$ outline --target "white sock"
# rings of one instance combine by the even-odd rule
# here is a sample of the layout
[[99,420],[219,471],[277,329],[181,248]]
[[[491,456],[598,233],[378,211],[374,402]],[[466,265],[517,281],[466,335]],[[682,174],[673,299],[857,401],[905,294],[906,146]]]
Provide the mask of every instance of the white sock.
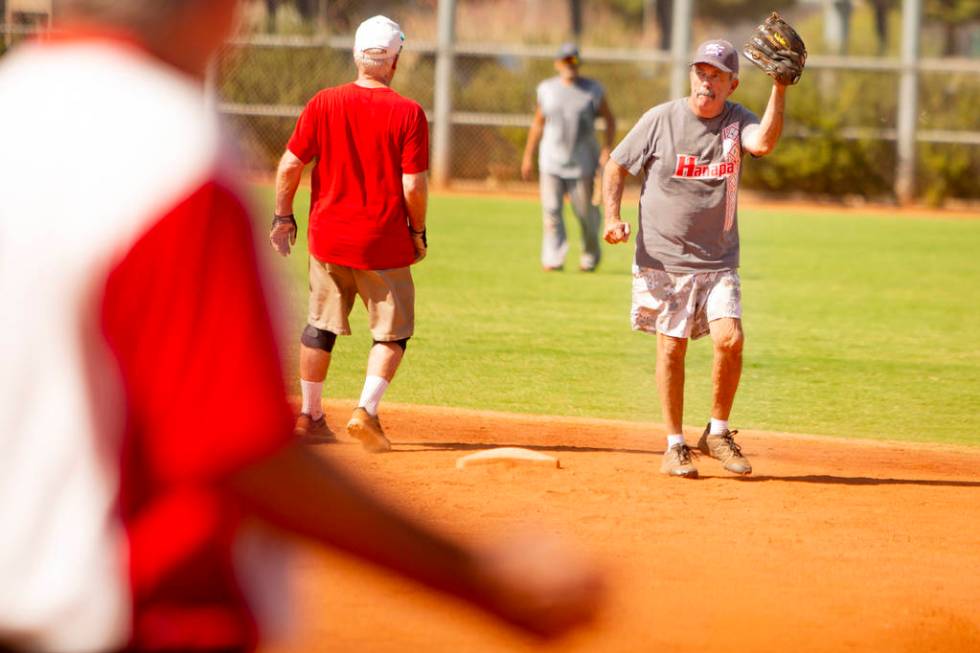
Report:
[[683,434],[667,434],[667,446],[668,450],[674,446],[678,444],[684,444],[684,438]]
[[710,428],[709,433],[714,435],[718,435],[723,434],[728,430],[728,420],[719,420],[712,417],[710,420]]
[[371,416],[376,416],[378,412],[378,406],[389,384],[387,380],[382,377],[370,375],[366,377],[359,403],[359,406],[363,407]]
[[308,381],[301,379],[302,403],[302,407],[301,412],[308,414],[314,419],[319,419],[323,414],[321,401],[322,397],[323,382],[318,382]]

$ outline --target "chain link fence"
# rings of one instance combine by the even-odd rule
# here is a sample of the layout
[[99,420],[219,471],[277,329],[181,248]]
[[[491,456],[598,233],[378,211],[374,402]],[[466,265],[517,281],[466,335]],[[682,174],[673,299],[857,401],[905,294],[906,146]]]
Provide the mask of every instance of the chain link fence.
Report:
[[[210,80],[216,105],[238,137],[242,167],[257,178],[270,178],[303,106],[319,89],[352,81],[356,75],[351,56],[352,32],[362,16],[385,12],[399,19],[409,37],[393,85],[396,91],[419,102],[435,121],[437,43],[436,24],[437,0],[401,3],[384,0],[311,0],[305,4],[249,2],[242,36],[228,43],[217,58]],[[449,170],[454,183],[500,188],[519,184],[521,157],[534,108],[536,84],[554,74],[552,59],[558,43],[569,37],[567,3],[560,0],[458,0],[451,89]],[[899,77],[905,69],[898,59],[857,55],[853,57],[811,56],[803,82],[790,91],[783,142],[772,156],[745,165],[743,187],[777,193],[794,192],[823,197],[862,196],[877,199],[892,199],[895,180]],[[920,197],[934,202],[949,198],[980,199],[980,143],[975,107],[980,106],[980,60],[931,58],[919,62],[917,179]],[[582,74],[603,83],[622,138],[644,111],[671,96],[670,53],[656,48],[660,35],[656,23],[641,30],[594,8],[599,5],[586,2]],[[761,115],[770,89],[768,78],[746,64],[735,99]],[[694,14],[695,39],[721,35],[737,42],[747,31],[746,25],[726,24]],[[0,49],[25,38],[23,27],[6,27]],[[268,12],[269,5],[280,5],[274,15]]]
[[[321,88],[353,81],[356,75],[350,52],[352,32],[358,22],[351,17],[386,11],[399,20],[409,37],[392,87],[398,92],[419,102],[433,121],[435,108],[436,28],[437,0],[407,4],[378,1],[351,8],[348,15],[339,7],[315,25],[303,20],[299,7],[281,1],[272,22],[266,8],[255,4],[246,20],[257,33],[234,41],[223,51],[215,76],[219,106],[239,133],[246,165],[255,174],[271,173],[304,103]],[[520,161],[534,109],[537,83],[554,73],[552,59],[558,43],[569,37],[570,4],[564,0],[458,0],[455,33],[461,44],[454,46],[450,166],[453,182],[479,182],[491,187],[520,180]],[[664,64],[651,64],[649,56],[630,50],[608,61],[587,61],[582,72],[610,86],[644,87],[615,99],[622,133],[646,109],[667,98],[669,71]],[[628,29],[587,11],[588,33],[602,44],[602,34],[627,35]],[[643,39],[631,34],[625,46],[643,47]]]
[[[818,57],[806,74],[806,82],[792,89],[788,103],[786,132],[776,155],[746,165],[743,179],[747,188],[779,193],[790,191],[823,197],[856,196],[888,200],[893,194],[896,162],[898,66],[883,60]],[[453,67],[450,171],[454,183],[503,188],[520,183],[520,161],[534,109],[536,84],[553,74],[553,46],[462,44],[457,47]],[[260,176],[271,174],[305,102],[321,88],[354,80],[349,38],[275,37],[262,36],[231,43],[221,56],[216,77],[220,107],[238,130],[248,169]],[[925,199],[980,198],[980,141],[974,109],[980,104],[980,67],[967,60],[958,71],[952,63],[921,71],[918,125],[920,189]],[[605,86],[621,138],[646,110],[670,97],[670,66],[665,53],[652,50],[621,51],[584,47],[582,74],[599,80]],[[392,85],[399,92],[419,102],[433,118],[436,48],[432,43],[409,42]],[[767,99],[771,82],[747,65],[735,98],[761,115]]]
[[[255,174],[273,170],[304,104],[321,88],[351,82],[356,76],[348,38],[255,36],[230,42],[220,56],[215,76],[219,107],[237,131],[246,167]],[[484,181],[490,186],[520,179],[520,162],[536,102],[537,83],[554,74],[552,59],[554,47],[503,46],[496,52],[473,52],[462,46],[455,58],[452,91],[451,171],[454,181]],[[608,88],[631,88],[631,92],[609,97],[618,117],[620,137],[644,111],[669,97],[669,71],[666,63],[656,63],[631,55],[611,61],[585,61],[581,74],[600,80]],[[392,88],[420,103],[431,117],[434,104],[435,46],[413,43],[402,54]]]

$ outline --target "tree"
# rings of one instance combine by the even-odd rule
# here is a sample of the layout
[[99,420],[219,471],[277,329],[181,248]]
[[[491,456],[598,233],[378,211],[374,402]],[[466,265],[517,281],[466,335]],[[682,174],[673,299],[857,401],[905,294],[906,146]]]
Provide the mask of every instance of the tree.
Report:
[[924,7],[924,17],[926,21],[942,24],[944,32],[944,39],[943,56],[953,56],[958,54],[957,37],[960,30],[970,22],[980,21],[980,0],[926,0]]
[[[659,25],[661,33],[660,48],[669,50],[670,38],[670,21],[674,0],[594,0],[594,3],[605,7],[630,21],[643,24],[645,30],[649,30],[654,23],[654,15]],[[740,21],[761,22],[774,7],[772,0],[696,0],[695,8],[697,17],[713,18],[727,23]],[[794,5],[796,0],[784,0],[779,3],[779,11],[785,11]]]

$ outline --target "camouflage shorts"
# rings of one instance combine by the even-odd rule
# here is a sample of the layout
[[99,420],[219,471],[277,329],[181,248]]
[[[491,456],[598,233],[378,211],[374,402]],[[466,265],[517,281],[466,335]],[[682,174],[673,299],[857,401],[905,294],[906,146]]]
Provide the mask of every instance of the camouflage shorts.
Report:
[[633,267],[633,277],[631,321],[633,329],[653,333],[659,332],[672,337],[697,339],[709,333],[709,322],[722,318],[741,318],[741,306],[740,279],[736,270],[730,270],[690,273],[674,273],[654,269]]

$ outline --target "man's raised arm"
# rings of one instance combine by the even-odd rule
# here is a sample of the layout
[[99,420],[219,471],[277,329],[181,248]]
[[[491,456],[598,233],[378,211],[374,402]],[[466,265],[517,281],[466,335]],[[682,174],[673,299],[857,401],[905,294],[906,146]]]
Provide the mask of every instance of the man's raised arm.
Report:
[[744,130],[742,137],[742,144],[744,149],[754,156],[764,156],[774,149],[780,137],[783,128],[785,107],[785,96],[787,87],[775,82],[764,114],[758,125],[751,125]]

